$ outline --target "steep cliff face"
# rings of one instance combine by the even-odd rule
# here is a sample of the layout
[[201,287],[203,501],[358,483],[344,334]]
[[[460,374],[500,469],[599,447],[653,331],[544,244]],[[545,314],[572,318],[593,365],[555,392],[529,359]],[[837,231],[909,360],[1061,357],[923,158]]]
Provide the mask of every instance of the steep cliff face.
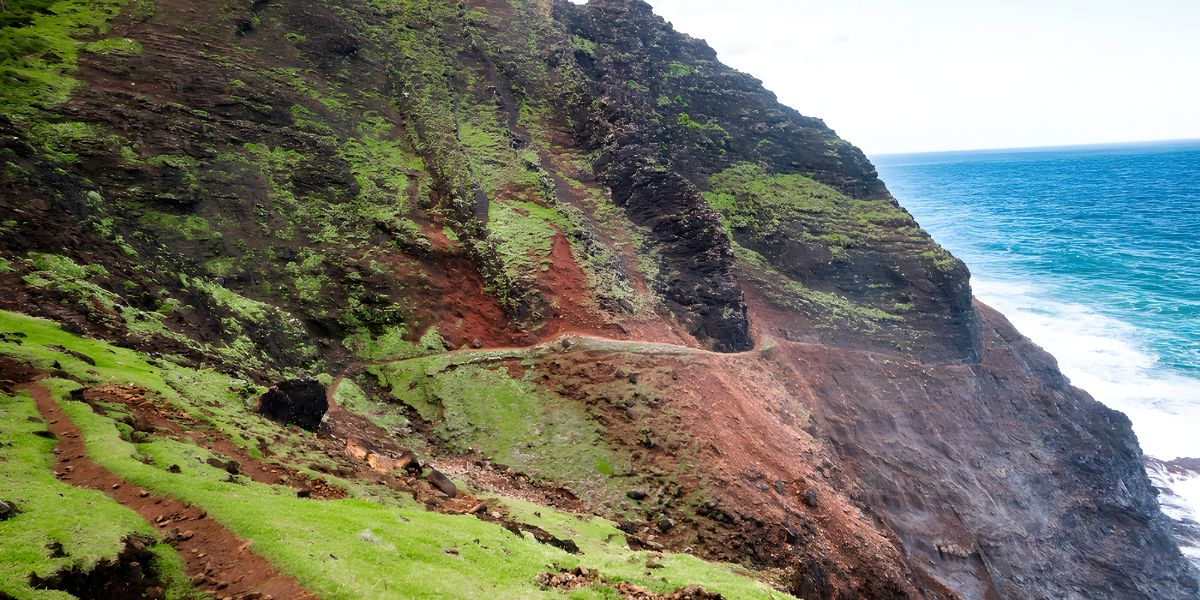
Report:
[[[0,38],[0,286],[0,308],[51,318],[70,332],[105,339],[140,352],[140,371],[212,368],[263,386],[295,375],[327,375],[332,403],[319,447],[277,454],[300,472],[315,459],[366,503],[379,501],[375,468],[412,450],[474,492],[613,518],[633,551],[664,548],[749,566],[752,577],[803,598],[1191,598],[1198,593],[1195,575],[1170,537],[1127,420],[1070,386],[1051,359],[987,307],[972,303],[966,267],[937,245],[892,198],[865,156],[820,122],[781,105],[756,79],[720,64],[711,47],[674,30],[640,0],[593,0],[585,5],[543,0],[222,1],[167,0],[11,2]],[[178,398],[116,371],[73,370],[21,347],[17,329],[0,336],[0,352],[91,389],[106,382],[143,386],[189,408],[195,391],[177,386]],[[245,384],[221,383],[231,409],[195,406],[237,444],[252,419]],[[282,549],[277,566],[313,590],[340,589],[325,571]],[[573,530],[517,522],[471,505],[460,509],[560,547]],[[438,511],[446,511],[444,476],[433,490],[409,481],[387,484]]]

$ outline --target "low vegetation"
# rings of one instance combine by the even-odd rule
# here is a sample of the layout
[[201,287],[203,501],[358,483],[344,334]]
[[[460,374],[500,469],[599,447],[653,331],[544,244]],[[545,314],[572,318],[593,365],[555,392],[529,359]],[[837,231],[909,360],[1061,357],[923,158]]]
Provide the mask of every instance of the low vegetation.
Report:
[[[602,571],[607,582],[573,592],[572,598],[612,598],[612,584],[627,581],[661,593],[696,583],[732,598],[783,598],[766,585],[737,573],[732,567],[710,563],[689,556],[629,550],[615,524],[598,518],[573,515],[507,498],[492,498],[520,520],[577,542],[582,552],[574,555],[473,517],[433,513],[364,482],[343,482],[351,491],[351,498],[336,500],[299,499],[291,488],[257,483],[208,464],[215,455],[184,438],[149,436],[132,441],[121,432],[121,411],[96,412],[93,406],[70,399],[70,392],[81,384],[115,383],[147,387],[152,395],[215,427],[249,451],[259,443],[244,436],[271,436],[273,452],[284,460],[297,461],[287,448],[304,449],[304,438],[261,420],[246,407],[245,382],[148,358],[135,352],[66,333],[50,322],[0,311],[0,332],[23,332],[25,338],[0,337],[0,353],[45,369],[56,363],[69,379],[44,380],[65,412],[83,432],[87,453],[99,464],[134,485],[196,506],[244,539],[253,540],[253,550],[322,598],[429,597],[561,597],[560,592],[536,584],[540,572],[584,566]],[[412,360],[411,372],[431,372],[431,390],[463,399],[450,412],[464,419],[493,422],[488,435],[500,438],[495,449],[515,448],[514,439],[542,422],[553,438],[579,425],[539,413],[538,397],[524,384],[496,371],[433,358]],[[105,533],[85,540],[96,558],[114,550],[102,541],[146,528],[133,514],[110,502]],[[49,468],[46,443],[34,442],[43,459],[30,458],[15,469],[11,460],[0,462],[0,469],[9,469],[14,481],[1,484],[25,488],[58,483],[35,467]],[[451,437],[464,442],[470,434],[463,419],[445,429]],[[19,418],[31,409],[9,398],[1,406]],[[52,563],[23,562],[0,573],[20,573],[28,563],[51,569]],[[652,558],[663,566],[651,574],[645,565]],[[388,370],[399,382],[405,371]],[[560,438],[559,444],[568,448],[578,445]],[[597,449],[596,440],[576,440]]]

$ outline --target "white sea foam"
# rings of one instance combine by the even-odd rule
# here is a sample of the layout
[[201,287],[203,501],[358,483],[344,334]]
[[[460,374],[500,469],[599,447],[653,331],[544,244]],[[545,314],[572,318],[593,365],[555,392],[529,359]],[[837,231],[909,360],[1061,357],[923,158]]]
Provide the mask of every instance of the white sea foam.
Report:
[[1007,316],[1019,330],[1056,357],[1062,370],[1076,386],[1086,390],[1098,400],[1130,417],[1143,449],[1147,454],[1166,461],[1181,457],[1200,457],[1200,381],[1171,372],[1159,366],[1157,358],[1139,344],[1140,334],[1137,328],[1082,305],[1055,300],[1035,285],[1009,281],[974,279],[973,288],[978,297]]
[[[975,278],[972,283],[976,296],[1003,313],[1024,334],[1055,356],[1063,373],[1075,384],[1109,407],[1124,412],[1130,419],[1145,454],[1166,461],[1181,457],[1200,457],[1200,381],[1161,368],[1156,357],[1138,341],[1143,337],[1137,328],[1082,305],[1054,299],[1049,291],[1034,284],[1007,280]],[[1157,483],[1169,487],[1176,498],[1164,497],[1164,511],[1173,518],[1200,522],[1200,474],[1162,476],[1155,477]],[[1200,564],[1200,549],[1190,548],[1187,553]]]
[[1159,496],[1160,507],[1168,517],[1184,525],[1178,533],[1181,551],[1200,567],[1200,521],[1195,507],[1200,506],[1200,473],[1179,469],[1172,469],[1161,463],[1147,464],[1147,472],[1154,485],[1166,492]]

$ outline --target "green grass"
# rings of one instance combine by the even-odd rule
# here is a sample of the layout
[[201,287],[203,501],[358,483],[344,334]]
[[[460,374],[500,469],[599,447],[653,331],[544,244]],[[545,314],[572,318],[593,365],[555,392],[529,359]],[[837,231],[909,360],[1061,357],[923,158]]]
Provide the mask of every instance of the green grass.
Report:
[[619,496],[618,485],[607,476],[614,470],[625,470],[629,459],[608,445],[597,432],[598,424],[589,418],[583,407],[568,399],[556,396],[530,381],[515,378],[502,366],[488,366],[470,363],[506,357],[503,353],[460,352],[455,354],[413,359],[369,368],[396,399],[414,408],[424,420],[433,423],[438,433],[451,448],[461,451],[476,449],[500,463],[511,466],[534,477],[570,487],[597,503]]
[[[561,592],[539,588],[534,582],[538,573],[560,566],[597,568],[612,581],[627,580],[662,593],[694,582],[731,598],[783,598],[762,583],[740,573],[737,568],[669,554],[660,559],[667,567],[650,572],[644,565],[647,554],[629,551],[612,523],[597,518],[576,516],[514,500],[502,499],[521,518],[576,541],[584,551],[574,556],[470,516],[451,516],[428,512],[410,502],[390,501],[384,493],[360,493],[367,485],[357,483],[355,498],[331,501],[299,499],[290,488],[259,484],[241,478],[229,483],[228,474],[205,463],[212,454],[186,440],[153,437],[136,444],[123,440],[117,423],[87,405],[67,399],[76,384],[62,379],[47,381],[67,414],[83,430],[87,451],[96,461],[134,485],[196,505],[241,537],[254,541],[253,549],[314,593],[328,600],[347,598],[562,598]],[[305,442],[272,425],[257,427],[231,387],[235,379],[160,362],[152,364],[136,352],[67,334],[48,321],[0,311],[0,331],[26,333],[22,343],[0,340],[0,352],[45,368],[55,361],[71,376],[90,383],[109,382],[146,386],[150,393],[217,424],[231,425],[225,432],[238,444],[248,436],[282,434],[271,446],[278,452]],[[461,366],[434,377],[440,390],[468,397],[475,406],[463,408],[463,414],[511,422],[513,414],[531,414],[544,399],[500,373],[478,373]],[[603,587],[572,592],[571,598],[611,598]],[[51,347],[57,344],[94,358],[94,367]],[[87,513],[92,529],[102,531],[94,512]],[[579,440],[559,439],[558,444],[570,446]],[[168,472],[171,465],[180,465],[181,473]],[[501,390],[488,396],[488,388]]]
[[[28,582],[31,574],[46,578],[61,570],[76,567],[86,571],[104,559],[114,559],[124,546],[124,539],[133,534],[153,535],[153,531],[140,516],[100,492],[77,488],[53,477],[55,441],[33,435],[34,431],[45,431],[46,427],[29,395],[22,391],[16,397],[0,394],[0,499],[16,504],[21,512],[16,517],[0,522],[0,591],[15,597],[36,600],[66,599],[72,596],[62,592],[30,589]],[[156,567],[173,584],[169,597],[178,598],[183,591],[182,564],[171,548],[159,545],[154,550],[159,557]],[[61,544],[65,556],[55,557],[47,546],[53,543]]]
[[[211,371],[181,367],[165,360],[154,361],[139,353],[103,342],[70,335],[53,322],[0,310],[0,332],[21,332],[27,335],[20,344],[10,340],[0,341],[0,352],[49,371],[61,368],[73,378],[91,384],[119,383],[147,387],[153,394],[204,424],[222,432],[254,458],[262,458],[259,439],[270,440],[281,435],[280,459],[305,464],[317,457],[302,450],[305,446],[300,435],[277,427],[249,410],[250,400],[263,390],[237,378]],[[56,347],[68,348],[92,358],[94,366],[72,355],[59,351]]]

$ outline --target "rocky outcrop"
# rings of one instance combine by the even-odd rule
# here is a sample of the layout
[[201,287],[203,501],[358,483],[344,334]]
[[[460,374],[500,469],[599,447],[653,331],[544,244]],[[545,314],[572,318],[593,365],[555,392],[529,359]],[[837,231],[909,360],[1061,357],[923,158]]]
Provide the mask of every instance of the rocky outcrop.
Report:
[[[713,338],[717,348],[744,349],[747,323],[737,282],[750,278],[769,279],[769,290],[803,288],[819,294],[834,294],[871,309],[900,313],[866,325],[840,315],[832,336],[829,315],[841,308],[807,300],[777,302],[804,319],[777,333],[797,340],[816,339],[833,345],[910,351],[934,361],[976,361],[979,353],[976,317],[970,305],[969,273],[963,264],[940,249],[895,202],[862,152],[840,138],[822,122],[782,105],[757,79],[722,65],[708,44],[676,31],[641,0],[596,0],[572,10],[569,22],[574,34],[597,44],[592,55],[576,51],[582,69],[596,81],[590,88],[600,97],[584,106],[600,106],[581,121],[580,145],[604,150],[596,166],[635,222],[653,225],[662,249],[667,294],[701,339]],[[736,165],[758,165],[763,177],[801,175],[844,194],[848,206],[856,200],[873,200],[893,215],[870,224],[867,231],[854,231],[807,206],[796,216],[775,206],[749,217],[749,223],[731,225],[727,236],[720,218],[713,218],[703,197],[672,179],[688,179],[699,192],[715,192],[710,177]],[[744,262],[733,272],[730,242],[759,254],[767,264],[749,268]],[[869,212],[852,217],[863,222],[880,217]],[[753,203],[748,198],[734,197],[737,203]],[[840,247],[830,239],[849,240]],[[772,272],[762,276],[759,266]]]
[[752,347],[747,310],[735,269],[733,253],[716,213],[710,209],[693,185],[677,173],[660,171],[645,162],[637,147],[617,141],[611,152],[605,179],[613,191],[614,201],[625,209],[633,222],[648,229],[652,233],[655,247],[667,272],[662,283],[667,300],[693,336],[709,344],[717,351],[728,352],[743,351]]
[[295,425],[309,431],[317,431],[329,407],[325,387],[318,381],[312,379],[285,380],[268,389],[255,403],[254,410],[269,419],[283,425]]
[[1176,487],[1189,484],[1200,477],[1200,458],[1184,457],[1169,461],[1163,461],[1144,455],[1143,463],[1158,495],[1158,500],[1170,522],[1172,532],[1181,549],[1197,568],[1200,568],[1200,517],[1189,503],[1189,499],[1181,497]]

